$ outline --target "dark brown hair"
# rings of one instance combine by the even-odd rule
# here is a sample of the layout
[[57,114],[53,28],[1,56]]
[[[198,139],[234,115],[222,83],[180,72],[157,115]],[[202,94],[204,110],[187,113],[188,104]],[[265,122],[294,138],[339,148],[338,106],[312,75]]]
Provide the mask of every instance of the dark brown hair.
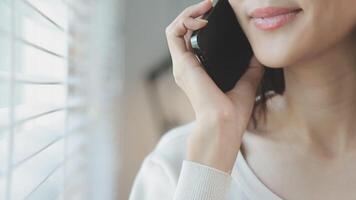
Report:
[[[254,105],[252,114],[253,126],[256,128],[258,124],[257,123],[256,114],[263,117],[262,119],[266,120],[267,104],[266,105],[267,100],[271,97],[270,93],[272,90],[272,93],[277,94],[283,94],[283,93],[285,89],[285,83],[283,71],[283,68],[272,68],[264,66],[265,70],[263,77],[257,90],[256,96],[256,100]],[[259,109],[256,108],[259,107]]]

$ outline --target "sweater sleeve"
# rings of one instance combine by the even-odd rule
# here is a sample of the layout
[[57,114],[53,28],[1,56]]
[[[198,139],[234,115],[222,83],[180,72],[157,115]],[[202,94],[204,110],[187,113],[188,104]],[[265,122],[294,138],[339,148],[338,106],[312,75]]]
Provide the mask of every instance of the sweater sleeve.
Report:
[[179,179],[175,193],[174,200],[226,200],[229,187],[231,183],[231,176],[224,172],[201,164],[190,161],[184,160],[183,163]]
[[146,159],[143,164],[135,180],[131,193],[130,200],[225,200],[231,183],[231,175],[216,169],[200,164],[191,161],[185,160],[183,162],[179,177],[177,183],[174,184],[172,176],[168,172],[172,170],[167,169],[161,164],[150,159]]

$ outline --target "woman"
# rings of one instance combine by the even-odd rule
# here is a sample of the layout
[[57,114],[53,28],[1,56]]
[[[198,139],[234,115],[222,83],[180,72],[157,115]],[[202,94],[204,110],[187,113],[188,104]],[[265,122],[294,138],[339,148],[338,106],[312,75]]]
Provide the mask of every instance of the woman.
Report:
[[[351,200],[356,198],[356,39],[356,0],[229,0],[236,15],[252,46],[255,56],[251,61],[249,68],[233,89],[225,94],[221,92],[208,76],[190,50],[187,40],[192,31],[203,27],[208,23],[198,17],[211,8],[212,4],[209,0],[205,0],[184,10],[165,30],[173,62],[173,72],[177,84],[187,95],[195,111],[196,120],[168,132],[155,149],[145,160],[135,182],[130,199],[135,200],[177,199],[182,200],[215,200],[260,199],[264,200],[323,199]],[[276,15],[276,8],[286,8]],[[277,72],[283,69],[282,75]],[[255,117],[257,125],[253,123]]]

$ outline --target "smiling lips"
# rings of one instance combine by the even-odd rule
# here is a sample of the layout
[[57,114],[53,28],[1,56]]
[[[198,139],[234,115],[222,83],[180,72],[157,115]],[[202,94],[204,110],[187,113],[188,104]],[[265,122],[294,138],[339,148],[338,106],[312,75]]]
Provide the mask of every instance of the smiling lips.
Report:
[[300,8],[292,8],[270,7],[266,7],[264,8],[260,8],[255,10],[251,13],[249,14],[251,18],[251,19],[257,28],[264,30],[273,30],[278,28],[281,27],[294,19],[301,10]]

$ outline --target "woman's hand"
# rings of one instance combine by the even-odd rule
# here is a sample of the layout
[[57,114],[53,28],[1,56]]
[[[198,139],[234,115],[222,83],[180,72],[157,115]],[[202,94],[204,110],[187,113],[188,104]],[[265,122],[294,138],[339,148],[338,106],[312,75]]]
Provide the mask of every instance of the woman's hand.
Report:
[[230,173],[233,167],[236,157],[241,145],[242,136],[246,129],[252,113],[257,88],[264,71],[262,66],[254,56],[248,69],[232,90],[226,93],[222,92],[208,75],[202,67],[200,63],[192,52],[189,43],[189,39],[192,32],[205,26],[207,21],[199,18],[213,6],[211,0],[205,0],[200,3],[186,8],[166,29],[166,34],[173,64],[173,72],[176,84],[183,90],[188,97],[194,109],[197,125],[195,131],[188,137],[187,154],[187,159],[196,162]]

